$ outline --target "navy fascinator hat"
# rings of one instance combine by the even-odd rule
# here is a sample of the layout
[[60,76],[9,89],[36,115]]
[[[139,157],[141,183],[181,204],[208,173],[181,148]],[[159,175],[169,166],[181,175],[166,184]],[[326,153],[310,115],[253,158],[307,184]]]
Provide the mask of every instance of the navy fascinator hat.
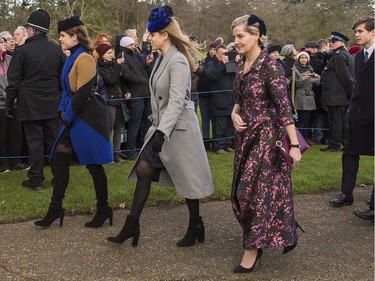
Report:
[[149,32],[154,33],[152,32],[157,32],[163,29],[169,25],[174,14],[172,8],[167,5],[156,8],[154,8],[151,12],[149,16],[149,22],[147,28]]
[[267,29],[265,24],[264,21],[255,15],[251,15],[248,20],[248,21],[247,25],[249,26],[253,25],[257,23],[259,24],[259,28],[260,36],[264,35],[265,37],[267,34]]

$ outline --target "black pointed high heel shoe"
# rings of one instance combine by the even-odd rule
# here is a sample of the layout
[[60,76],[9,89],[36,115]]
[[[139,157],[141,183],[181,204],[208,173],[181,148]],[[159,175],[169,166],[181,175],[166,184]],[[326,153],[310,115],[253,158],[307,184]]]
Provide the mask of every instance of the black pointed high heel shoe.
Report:
[[202,220],[202,216],[197,219],[193,219],[189,221],[189,225],[188,230],[184,237],[184,238],[177,242],[177,246],[182,247],[184,247],[193,246],[197,240],[199,244],[200,243],[204,243],[205,237],[205,228]]
[[132,246],[135,247],[138,245],[138,241],[140,236],[139,221],[139,219],[137,219],[128,215],[126,219],[126,220],[125,224],[120,232],[117,236],[113,237],[108,237],[107,240],[111,242],[120,244],[121,243],[125,242],[127,239],[132,238]]
[[87,222],[85,223],[85,227],[87,227],[98,228],[102,226],[107,219],[109,219],[109,225],[112,226],[113,224],[113,213],[112,208],[108,207],[107,209],[103,210],[98,209],[95,214],[94,218],[89,222]]
[[262,249],[258,249],[256,259],[252,267],[250,268],[246,268],[240,265],[236,266],[233,271],[235,273],[250,273],[254,271],[254,269],[258,262],[259,260],[259,268],[261,265],[261,257],[263,253],[263,251]]
[[[282,253],[283,254],[285,254],[291,251],[296,248],[297,244],[297,241],[292,245],[284,247],[284,249]],[[295,224],[296,222],[296,228],[299,229],[297,228],[301,229],[302,232],[305,233],[304,229],[300,226],[298,222],[296,220]]]
[[41,220],[35,221],[34,224],[38,226],[47,227],[49,227],[55,220],[60,219],[60,227],[62,227],[63,223],[64,215],[64,211],[63,209],[59,210],[49,209],[45,217]]

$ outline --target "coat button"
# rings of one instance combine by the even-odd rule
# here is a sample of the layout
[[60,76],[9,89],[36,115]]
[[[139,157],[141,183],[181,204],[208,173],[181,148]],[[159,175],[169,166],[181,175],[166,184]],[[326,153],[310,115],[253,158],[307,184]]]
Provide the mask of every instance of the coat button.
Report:
[[162,98],[163,97],[159,96],[159,100],[162,100]]

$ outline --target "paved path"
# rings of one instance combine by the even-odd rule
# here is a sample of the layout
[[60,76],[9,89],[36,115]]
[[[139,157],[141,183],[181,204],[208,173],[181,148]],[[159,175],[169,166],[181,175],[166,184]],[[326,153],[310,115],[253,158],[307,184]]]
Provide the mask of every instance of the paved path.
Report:
[[370,187],[355,189],[355,205],[341,208],[332,208],[327,205],[328,200],[337,194],[338,190],[315,194],[295,196],[296,216],[307,233],[300,233],[299,246],[287,255],[281,255],[281,249],[266,250],[262,258],[261,269],[251,274],[237,275],[231,273],[232,268],[239,263],[242,256],[241,241],[241,230],[233,215],[229,201],[215,202],[202,204],[202,211],[206,227],[206,243],[197,246],[186,248],[177,248],[174,243],[183,236],[186,230],[187,218],[187,209],[185,205],[152,207],[146,208],[142,216],[140,241],[137,248],[130,247],[130,240],[121,245],[116,245],[106,242],[106,237],[118,234],[128,210],[120,210],[115,212],[113,228],[107,225],[99,229],[87,229],[82,225],[91,218],[87,216],[67,216],[61,229],[56,222],[49,229],[41,229],[34,226],[33,221],[13,224],[0,225],[0,281],[35,280],[81,280],[85,281],[102,280],[112,281],[117,280],[278,280],[353,280],[357,281],[374,280],[374,225],[370,222],[359,219],[352,214],[353,210],[367,208],[366,201],[372,192]]

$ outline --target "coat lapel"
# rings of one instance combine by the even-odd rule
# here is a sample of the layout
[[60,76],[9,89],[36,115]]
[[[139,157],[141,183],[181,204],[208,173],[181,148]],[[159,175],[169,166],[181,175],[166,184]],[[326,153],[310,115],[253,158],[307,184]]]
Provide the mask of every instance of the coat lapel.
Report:
[[[159,67],[154,67],[154,71],[153,72],[151,75],[152,79],[152,91],[155,96],[155,86],[158,80],[165,69],[170,60],[173,55],[177,50],[177,48],[173,45],[171,45],[166,54],[162,57],[160,56],[157,62],[158,64],[161,58],[162,60],[160,63]],[[155,70],[155,74],[154,72]]]
[[373,51],[367,62],[365,64],[364,61],[364,50],[362,49],[361,53],[362,57],[361,55],[362,68],[362,72],[366,70],[368,67],[374,63],[374,53]]

